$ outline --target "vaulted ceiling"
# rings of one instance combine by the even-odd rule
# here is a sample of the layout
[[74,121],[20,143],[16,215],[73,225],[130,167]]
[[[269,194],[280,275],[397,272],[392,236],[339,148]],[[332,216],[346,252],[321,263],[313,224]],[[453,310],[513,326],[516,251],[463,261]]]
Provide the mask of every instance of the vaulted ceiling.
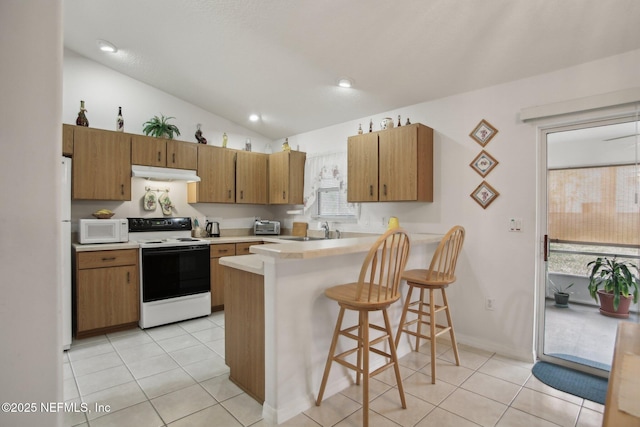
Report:
[[[68,49],[268,137],[276,139],[434,99],[532,76],[640,48],[640,0],[396,0],[64,0],[64,44]],[[120,49],[114,55],[98,51],[96,39],[108,40]],[[340,77],[348,77],[355,83],[349,90],[335,85]],[[247,120],[251,112],[261,116],[257,123]]]

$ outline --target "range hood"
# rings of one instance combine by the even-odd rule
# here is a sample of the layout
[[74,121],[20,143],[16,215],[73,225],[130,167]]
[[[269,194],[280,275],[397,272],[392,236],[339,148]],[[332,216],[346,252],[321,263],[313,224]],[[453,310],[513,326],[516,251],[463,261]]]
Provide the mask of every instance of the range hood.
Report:
[[148,166],[132,165],[132,177],[146,178],[147,179],[161,181],[175,181],[198,182],[202,180],[197,175],[195,170],[191,170],[168,168],[152,167]]

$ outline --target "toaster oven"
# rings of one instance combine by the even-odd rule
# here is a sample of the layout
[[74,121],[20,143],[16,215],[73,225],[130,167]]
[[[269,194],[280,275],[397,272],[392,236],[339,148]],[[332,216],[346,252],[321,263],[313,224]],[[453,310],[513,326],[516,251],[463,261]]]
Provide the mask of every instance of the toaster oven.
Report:
[[257,220],[254,224],[254,235],[280,235],[280,221],[262,220]]

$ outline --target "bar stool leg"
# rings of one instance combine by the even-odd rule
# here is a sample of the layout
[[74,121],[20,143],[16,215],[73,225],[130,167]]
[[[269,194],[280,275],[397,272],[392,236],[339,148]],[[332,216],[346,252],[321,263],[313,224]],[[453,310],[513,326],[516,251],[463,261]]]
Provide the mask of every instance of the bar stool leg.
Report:
[[385,310],[384,308],[383,313],[385,324],[386,331],[388,335],[388,340],[390,351],[391,356],[394,363],[394,370],[399,393],[402,405],[402,408],[406,409],[406,402],[400,373],[397,352],[393,339],[392,335],[391,326],[388,315],[386,308]]
[[416,336],[415,351],[419,351],[420,340],[422,333],[421,331],[422,327],[422,318],[424,311],[424,288],[420,287],[420,301],[418,307],[418,316],[416,332]]
[[409,306],[411,303],[411,298],[414,287],[411,283],[408,283],[409,288],[407,294],[405,302],[403,308],[400,320],[398,329],[395,340],[395,347],[397,348],[399,344],[400,338],[404,329],[406,321]]
[[448,323],[450,330],[450,336],[457,366],[460,366],[459,354],[456,340],[451,316],[445,290],[446,289],[442,288],[442,297],[446,308],[445,311]]
[[356,379],[356,385],[360,385],[360,381],[362,370],[362,363],[363,357],[362,353],[364,344],[365,342],[363,336],[363,315],[366,314],[362,311],[358,311],[358,338],[359,336],[357,355],[357,361],[356,366],[357,364]]
[[361,321],[362,336],[363,340],[362,343],[364,347],[363,350],[363,426],[368,427],[369,411],[369,336],[369,331],[368,312],[361,312],[362,322]]
[[436,318],[435,307],[434,294],[433,289],[429,288],[429,295],[430,317],[430,321],[431,361],[431,368],[432,384],[436,384],[436,338],[435,340],[436,332]]
[[341,306],[337,321],[329,351],[321,385],[318,396],[316,402],[316,406],[320,406],[323,396],[328,378],[333,360],[342,323],[345,311],[346,310]]

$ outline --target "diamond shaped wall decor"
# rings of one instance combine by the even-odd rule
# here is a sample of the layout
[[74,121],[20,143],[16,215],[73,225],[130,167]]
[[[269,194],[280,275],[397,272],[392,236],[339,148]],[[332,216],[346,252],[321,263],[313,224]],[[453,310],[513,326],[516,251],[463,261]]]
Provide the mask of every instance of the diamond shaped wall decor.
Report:
[[485,181],[484,181],[471,193],[471,197],[481,206],[485,209],[499,196],[499,193]]

